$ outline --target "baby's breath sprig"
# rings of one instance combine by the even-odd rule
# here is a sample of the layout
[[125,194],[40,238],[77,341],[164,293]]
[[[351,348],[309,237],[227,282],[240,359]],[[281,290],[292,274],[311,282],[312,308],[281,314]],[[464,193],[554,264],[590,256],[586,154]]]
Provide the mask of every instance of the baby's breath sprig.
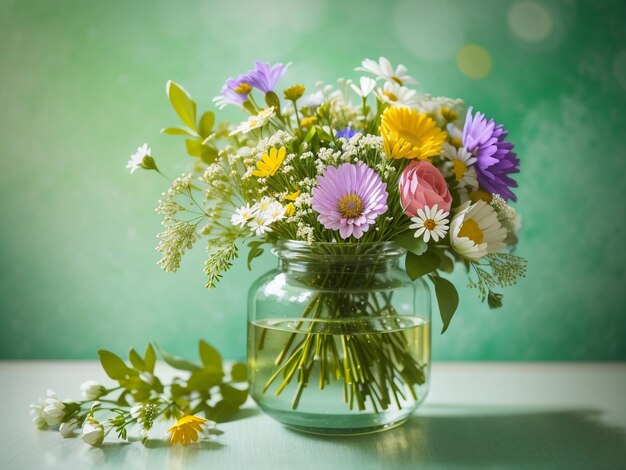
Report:
[[525,259],[509,253],[493,253],[485,256],[478,261],[472,261],[468,263],[473,269],[476,275],[476,279],[470,279],[468,287],[478,289],[480,299],[487,302],[490,308],[498,308],[502,306],[502,295],[492,290],[498,287],[502,288],[514,285],[520,278],[525,276],[527,263]]

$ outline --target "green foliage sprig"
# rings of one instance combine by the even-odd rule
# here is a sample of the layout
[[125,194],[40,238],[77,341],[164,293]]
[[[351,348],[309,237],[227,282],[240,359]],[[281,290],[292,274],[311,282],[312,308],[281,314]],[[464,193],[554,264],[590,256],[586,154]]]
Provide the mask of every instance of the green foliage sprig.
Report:
[[[105,373],[118,384],[108,388],[91,380],[81,385],[84,401],[61,401],[50,390],[47,398],[36,405],[31,406],[35,424],[41,429],[57,427],[64,437],[74,436],[74,429],[81,428],[83,440],[93,446],[99,446],[110,432],[114,431],[119,439],[128,440],[128,428],[136,424],[143,432],[143,443],[147,441],[149,432],[158,419],[177,420],[185,416],[192,416],[200,422],[222,422],[233,416],[246,401],[248,394],[246,364],[236,362],[230,369],[226,369],[221,356],[217,350],[202,339],[198,345],[200,362],[192,362],[172,355],[149,343],[143,355],[131,348],[128,354],[128,363],[112,352],[103,349],[98,351],[100,361]],[[157,350],[163,361],[176,370],[186,372],[184,376],[177,375],[167,384],[155,374]],[[197,418],[196,415],[203,415],[205,419]],[[207,426],[207,431],[211,431],[213,426]]]

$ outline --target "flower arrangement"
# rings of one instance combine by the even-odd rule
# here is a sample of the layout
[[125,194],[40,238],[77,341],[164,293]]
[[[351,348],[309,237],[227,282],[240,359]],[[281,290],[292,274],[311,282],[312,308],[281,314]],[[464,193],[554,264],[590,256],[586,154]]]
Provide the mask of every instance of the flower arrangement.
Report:
[[158,420],[166,420],[174,423],[167,431],[171,445],[179,443],[184,445],[222,433],[216,428],[216,423],[226,420],[234,414],[247,399],[246,374],[246,364],[235,363],[228,370],[224,369],[220,354],[208,343],[199,341],[200,364],[171,355],[161,350],[161,359],[172,368],[189,373],[188,377],[176,377],[169,383],[162,380],[155,373],[157,354],[152,344],[148,344],[143,356],[133,349],[128,352],[130,366],[122,358],[107,350],[98,350],[100,362],[105,372],[117,385],[106,387],[93,380],[86,380],[80,388],[84,400],[60,400],[53,391],[48,390],[46,398],[31,406],[32,422],[40,429],[57,429],[64,438],[76,437],[79,433],[85,443],[94,447],[100,446],[111,432],[121,440],[129,440],[129,429],[138,428],[142,435],[141,442],[147,444],[151,431]]
[[[519,161],[504,127],[458,99],[420,94],[409,86],[417,84],[402,64],[395,68],[382,56],[378,61],[367,59],[355,70],[364,73],[357,82],[340,78],[335,86],[319,83],[311,94],[300,83],[284,88],[280,98],[277,84],[290,65],[257,62],[250,72],[227,80],[214,102],[219,109],[237,105],[250,116],[236,125],[216,121],[214,112],[206,111],[198,117],[196,104],[184,87],[169,81],[166,93],[183,126],[162,129],[163,134],[184,136],[187,153],[196,159],[190,171],[174,179],[155,210],[163,217],[164,231],[159,234],[160,266],[166,271],[177,271],[184,253],[201,238],[207,239],[208,255],[204,265],[206,287],[212,288],[232,265],[243,245],[248,245],[247,266],[269,247],[293,242],[321,249],[318,254],[345,259],[353,254],[373,256],[385,242],[406,250],[405,269],[410,280],[429,279],[433,284],[445,333],[457,308],[459,298],[455,286],[440,274],[452,272],[456,265],[464,266],[470,278],[469,284],[492,309],[502,306],[501,287],[509,286],[525,275],[526,261],[511,253],[521,223],[509,201],[515,201],[513,175],[519,172]],[[266,379],[262,394],[275,384],[275,395],[281,394],[292,382],[297,382],[292,408],[296,410],[313,370],[317,370],[320,391],[333,381],[342,382],[344,402],[362,411],[368,400],[375,412],[403,406],[404,396],[417,400],[416,387],[426,382],[425,363],[412,353],[410,341],[400,332],[378,337],[367,325],[330,337],[317,322],[296,321],[297,328],[270,362],[276,366]],[[390,297],[350,293],[334,296],[324,293],[330,286],[349,293],[375,284],[377,274],[352,271],[339,261],[323,276],[313,275],[297,280],[318,290],[302,313],[302,318],[341,320],[348,311],[360,318],[382,318],[388,330],[402,323]],[[161,172],[147,144],[139,148],[127,165],[132,173],[139,168]],[[263,334],[257,348],[263,348]]]
[[[290,65],[257,62],[250,72],[227,80],[214,102],[219,109],[233,104],[250,114],[248,118],[234,127],[225,122],[216,125],[214,112],[208,111],[197,117],[196,104],[182,86],[170,81],[166,88],[169,99],[183,126],[163,129],[161,133],[184,136],[188,154],[197,158],[192,170],[175,179],[155,210],[162,216],[165,229],[159,236],[160,266],[166,271],[176,271],[186,250],[203,237],[208,239],[208,254],[204,268],[208,287],[213,287],[238,255],[241,244],[249,244],[248,264],[263,253],[263,244],[273,245],[279,240],[300,240],[309,244],[395,241],[407,250],[406,269],[412,280],[428,274],[435,287],[446,331],[458,303],[455,287],[438,274],[453,271],[455,261],[464,265],[471,277],[469,286],[477,288],[481,299],[493,308],[501,306],[503,296],[494,289],[514,284],[525,272],[525,260],[505,251],[516,244],[519,218],[508,202],[517,200],[513,190],[518,184],[510,177],[519,171],[519,161],[504,127],[471,107],[466,109],[463,100],[418,93],[407,85],[416,84],[403,65],[394,68],[384,56],[378,61],[367,59],[355,70],[366,73],[356,82],[340,79],[337,87],[317,83],[315,92],[306,94],[303,84],[284,88],[282,101],[277,94],[277,83]],[[132,173],[139,168],[160,172],[146,143],[132,156],[127,166]]]

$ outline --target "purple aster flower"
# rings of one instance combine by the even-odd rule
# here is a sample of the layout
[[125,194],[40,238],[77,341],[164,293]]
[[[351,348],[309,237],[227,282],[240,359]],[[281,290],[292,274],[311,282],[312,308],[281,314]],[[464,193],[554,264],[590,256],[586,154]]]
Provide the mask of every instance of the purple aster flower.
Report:
[[255,69],[249,72],[246,76],[248,84],[256,88],[265,93],[272,92],[275,87],[277,82],[290,64],[285,65],[281,64],[277,64],[272,66],[267,62],[255,61]]
[[376,172],[364,164],[353,164],[348,163],[335,167],[329,166],[322,175],[317,178],[318,186],[312,190],[312,207],[318,214],[318,221],[329,229],[338,230],[342,239],[347,239],[352,235],[358,239],[368,230],[370,225],[374,223],[377,216],[386,212],[388,195],[385,184]]
[[481,188],[489,192],[498,194],[506,200],[510,199],[515,201],[516,197],[510,188],[517,187],[517,182],[510,178],[510,174],[519,172],[519,160],[512,150],[514,146],[511,142],[504,141],[509,132],[505,130],[502,125],[496,125],[493,119],[487,121],[484,114],[477,111],[473,117],[471,106],[468,110],[463,133],[463,146],[477,158],[475,166],[478,182]]
[[336,131],[335,136],[337,138],[344,138],[348,140],[355,135],[360,134],[361,134],[361,132],[354,130],[349,127],[346,128],[340,131]]
[[220,95],[213,99],[214,103],[221,109],[230,104],[241,106],[247,98],[252,89],[247,76],[243,75],[235,79],[229,78],[225,83],[221,90]]

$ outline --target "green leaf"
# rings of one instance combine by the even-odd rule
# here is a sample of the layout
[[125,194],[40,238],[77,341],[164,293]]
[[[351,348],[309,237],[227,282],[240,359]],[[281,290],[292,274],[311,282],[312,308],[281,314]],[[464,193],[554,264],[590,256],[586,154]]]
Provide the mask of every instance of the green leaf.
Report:
[[247,368],[246,364],[242,363],[235,363],[231,369],[231,377],[233,381],[238,382],[245,382],[247,379]]
[[151,343],[150,342],[146,348],[144,356],[144,361],[146,368],[147,372],[153,373],[154,371],[156,360],[156,356],[155,351]]
[[183,123],[193,130],[196,131],[196,105],[186,90],[181,86],[170,80],[167,82],[166,89],[167,95],[175,111],[178,115]]
[[275,109],[276,113],[280,115],[280,100],[278,96],[272,91],[271,91],[265,94],[265,101],[269,108],[273,106]]
[[214,163],[218,156],[218,151],[215,147],[204,145],[202,145],[200,159],[201,157],[202,161],[208,164]]
[[204,392],[208,391],[212,387],[218,385],[222,382],[223,374],[222,369],[210,368],[195,370],[190,376],[187,382],[187,388],[194,391]]
[[185,141],[187,151],[190,156],[199,157],[202,155],[203,147],[202,143],[200,142],[201,141],[189,139]]
[[439,257],[440,261],[440,265],[438,269],[444,272],[448,273],[452,273],[454,269],[454,261],[447,252],[443,249],[434,249],[434,253]]
[[217,350],[213,347],[203,340],[199,340],[199,352],[200,358],[206,369],[207,368],[223,370],[222,360],[221,356]]
[[248,246],[250,249],[247,259],[247,266],[250,271],[251,269],[251,264],[254,259],[262,255],[264,251],[264,249],[260,247],[265,243],[262,241],[253,241],[248,244]]
[[442,334],[446,331],[454,314],[457,309],[459,301],[458,292],[452,283],[446,279],[436,276],[431,276],[431,279],[434,285],[440,313],[443,324]]
[[122,392],[117,399],[116,402],[119,406],[130,406],[126,398],[128,391],[126,391],[126,390]]
[[129,359],[134,368],[139,370],[141,371],[145,371],[146,367],[144,362],[140,355],[132,348],[129,351]]
[[421,238],[414,237],[412,233],[406,232],[394,238],[393,241],[403,248],[412,253],[416,255],[421,255],[426,252],[428,248],[428,244],[424,242]]
[[247,398],[248,392],[247,390],[240,390],[234,387],[224,384],[219,387],[223,398],[223,399],[216,403],[213,409],[211,410],[209,419],[219,422],[225,421],[235,414],[245,402]]
[[192,372],[201,368],[198,365],[176,356],[170,354],[166,352],[159,348],[159,351],[163,359],[167,364],[176,369],[190,371]]
[[213,112],[209,111],[203,113],[199,121],[198,126],[198,131],[200,135],[204,138],[208,137],[212,132],[215,120],[215,116]]
[[314,126],[313,125],[307,134],[304,140],[305,143],[308,143],[313,138],[316,133],[316,127]]
[[198,134],[189,130],[185,129],[177,128],[164,128],[159,131],[163,134],[174,135],[187,135],[195,137],[197,137]]
[[407,252],[405,264],[406,270],[408,275],[411,280],[415,280],[435,270],[439,267],[440,263],[439,257],[431,251],[426,251],[421,255],[417,255],[411,252]]
[[133,370],[128,367],[120,357],[109,351],[102,349],[97,351],[103,368],[103,369],[110,378],[117,381],[122,380],[133,374]]

